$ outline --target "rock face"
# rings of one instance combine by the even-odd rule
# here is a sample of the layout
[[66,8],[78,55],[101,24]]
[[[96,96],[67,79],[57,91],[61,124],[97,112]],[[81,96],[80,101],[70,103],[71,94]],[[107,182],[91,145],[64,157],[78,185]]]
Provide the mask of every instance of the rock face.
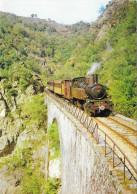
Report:
[[[32,155],[31,170],[34,171],[39,165],[39,173],[43,174],[44,177],[45,171],[45,162],[46,148],[44,145],[37,148],[32,146],[31,141],[37,141],[42,142],[43,145],[45,140],[42,140],[43,135],[45,135],[44,131],[39,131],[38,133],[37,129],[34,134],[34,131],[30,132],[29,130],[25,129],[20,135],[17,140],[15,149],[13,151],[10,158],[14,157],[15,155],[19,154],[20,150],[26,149],[28,148],[33,149]],[[1,168],[0,169],[0,194],[14,194],[19,193],[17,194],[22,194],[22,192],[21,181],[23,180],[24,170],[23,166],[19,168],[20,167],[16,167],[17,163],[16,158],[12,160],[12,163],[10,163],[10,159],[8,163],[7,161],[7,165],[5,165]],[[6,158],[2,157],[4,158],[1,158],[1,161],[7,160],[8,161],[8,157]]]
[[[16,140],[17,137],[20,130],[22,126],[23,121],[20,117],[20,112],[19,107],[21,109],[22,106],[25,102],[30,100],[34,94],[39,93],[37,92],[42,92],[44,91],[44,87],[40,79],[37,75],[34,74],[33,76],[35,81],[35,85],[29,85],[23,94],[21,91],[18,87],[17,88],[18,84],[17,82],[13,82],[12,85],[12,87],[16,89],[18,91],[18,95],[16,97],[12,95],[10,101],[8,98],[8,90],[4,88],[4,86],[5,80],[3,79],[1,80],[0,85],[0,133],[3,137],[5,135],[9,141],[12,141],[12,139]],[[2,150],[1,147],[0,150]]]
[[119,1],[115,0],[111,0],[106,7],[106,9],[104,11],[94,23],[92,23],[91,28],[92,31],[97,33],[98,34],[97,36],[97,40],[101,39],[106,32],[108,28],[110,28],[114,26],[118,21],[119,20],[115,18],[117,18],[118,10],[120,10],[124,4],[125,4],[130,0],[123,0]]
[[[20,141],[19,143],[18,139],[20,136],[29,138],[31,138],[24,134],[21,135],[22,128],[24,120],[23,119],[20,115],[22,110],[21,109],[25,102],[26,102],[30,101],[34,94],[36,94],[44,91],[44,87],[40,79],[37,75],[33,75],[35,81],[35,85],[29,85],[24,92],[24,94],[18,87],[18,83],[13,81],[12,86],[17,92],[18,90],[18,95],[16,96],[11,96],[10,100],[9,101],[8,94],[8,90],[4,88],[5,79],[1,79],[0,86],[0,157],[2,161],[5,157],[9,155],[13,155],[16,150],[16,145],[20,146]],[[22,172],[21,170],[17,168],[14,172],[9,170],[9,166],[5,165],[0,169],[0,193],[5,194],[21,193],[19,183],[20,185],[20,181],[22,178]],[[44,170],[44,164],[42,164],[43,166],[43,172]],[[22,141],[23,143],[23,138]],[[25,138],[24,141],[26,140]]]
[[17,168],[14,172],[14,177],[12,172],[11,174],[7,166],[5,165],[6,166],[2,166],[4,167],[0,169],[0,193],[3,194],[7,194],[5,193],[9,194],[12,193],[12,194],[16,193],[21,194],[20,186],[19,188],[18,186],[22,177],[22,171],[18,169]]

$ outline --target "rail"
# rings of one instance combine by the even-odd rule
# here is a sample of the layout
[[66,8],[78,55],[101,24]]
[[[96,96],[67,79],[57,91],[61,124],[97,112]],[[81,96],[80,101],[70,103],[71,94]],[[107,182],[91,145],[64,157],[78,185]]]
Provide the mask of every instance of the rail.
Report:
[[[125,154],[115,142],[101,129],[99,128],[97,123],[94,121],[92,117],[91,117],[82,110],[77,107],[76,107],[72,104],[66,100],[61,98],[53,93],[46,89],[45,91],[46,93],[47,94],[55,100],[71,113],[71,114],[77,118],[80,122],[90,133],[96,141],[98,143],[100,143],[100,139],[99,131],[104,134],[105,138],[104,137],[105,148],[104,153],[105,151],[105,158],[107,154],[107,144],[113,153],[113,168],[116,167],[115,164],[115,156],[117,156],[123,164],[123,172],[124,170],[123,177],[125,183],[126,173],[126,168],[131,175],[130,179],[133,177],[136,182],[137,180],[137,179],[135,175],[137,174],[137,170],[136,169],[128,158]],[[122,154],[123,158],[123,160],[117,155],[118,151]],[[107,141],[108,142],[107,140],[109,140],[113,146],[110,146],[110,142],[108,145]],[[116,149],[117,147],[117,151]]]

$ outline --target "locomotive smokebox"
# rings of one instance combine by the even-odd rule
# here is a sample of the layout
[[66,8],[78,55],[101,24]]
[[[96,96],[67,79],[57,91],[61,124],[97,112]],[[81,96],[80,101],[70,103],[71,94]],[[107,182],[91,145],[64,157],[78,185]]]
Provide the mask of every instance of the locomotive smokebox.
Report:
[[104,86],[100,84],[92,84],[94,85],[91,84],[87,86],[89,87],[86,88],[86,93],[90,98],[95,99],[99,99],[97,100],[102,99],[106,96],[106,90]]

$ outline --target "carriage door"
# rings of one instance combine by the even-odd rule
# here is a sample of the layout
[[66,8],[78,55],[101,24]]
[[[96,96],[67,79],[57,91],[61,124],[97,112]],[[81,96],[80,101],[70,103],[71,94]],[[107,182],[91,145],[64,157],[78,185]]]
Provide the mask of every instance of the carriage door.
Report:
[[68,99],[70,99],[70,80],[64,80],[64,97]]

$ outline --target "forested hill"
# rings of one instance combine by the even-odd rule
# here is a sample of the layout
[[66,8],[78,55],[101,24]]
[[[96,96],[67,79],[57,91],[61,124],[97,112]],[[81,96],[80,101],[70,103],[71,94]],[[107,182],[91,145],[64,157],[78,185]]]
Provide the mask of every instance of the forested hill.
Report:
[[97,66],[96,73],[99,73],[99,81],[107,86],[115,106],[115,110],[127,116],[134,118],[136,117],[136,93],[135,82],[136,56],[135,52],[136,48],[136,2],[130,1],[116,1],[112,0],[95,23],[90,24],[82,22],[72,25],[65,25],[59,24],[54,21],[48,20],[48,21],[37,18],[30,18],[18,17],[14,15],[0,12],[0,49],[1,53],[0,58],[0,65],[1,69],[0,76],[0,80],[5,79],[5,87],[10,88],[10,95],[16,96],[16,90],[12,83],[17,80],[19,88],[22,92],[31,84],[36,83],[33,76],[35,72],[42,80],[45,86],[48,79],[64,79],[79,76],[85,76],[93,65]]
[[78,23],[70,26],[59,24],[54,21],[49,20],[49,21],[44,20],[36,18],[19,17],[15,16],[17,15],[0,12],[0,48],[1,52],[0,61],[0,67],[3,69],[11,67],[16,65],[19,70],[21,66],[22,67],[27,68],[39,74],[43,77],[43,81],[48,79],[46,78],[51,76],[56,68],[56,66],[62,65],[63,66],[69,58],[72,52],[76,47],[77,37],[86,32],[90,30],[90,25],[83,22]]

